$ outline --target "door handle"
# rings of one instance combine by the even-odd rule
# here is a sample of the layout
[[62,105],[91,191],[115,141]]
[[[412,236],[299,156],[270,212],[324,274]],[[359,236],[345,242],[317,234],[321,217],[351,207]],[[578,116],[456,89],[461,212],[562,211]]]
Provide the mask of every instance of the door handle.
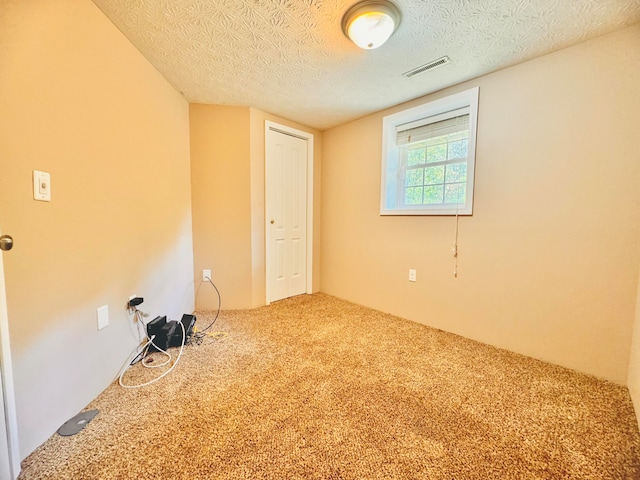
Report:
[[4,251],[8,251],[12,249],[13,245],[13,238],[9,235],[3,235],[1,236],[0,237],[0,250]]
[[276,223],[274,222],[276,221],[272,219],[270,222],[272,224]]

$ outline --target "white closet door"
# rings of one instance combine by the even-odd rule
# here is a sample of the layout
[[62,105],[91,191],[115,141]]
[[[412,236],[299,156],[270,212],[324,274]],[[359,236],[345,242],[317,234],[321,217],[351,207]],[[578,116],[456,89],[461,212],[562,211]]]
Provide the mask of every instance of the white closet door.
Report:
[[302,138],[270,129],[267,134],[269,138],[266,156],[266,192],[267,206],[266,210],[267,230],[267,282],[268,302],[274,301],[301,294],[306,292],[307,276],[307,154],[308,149],[307,140]]

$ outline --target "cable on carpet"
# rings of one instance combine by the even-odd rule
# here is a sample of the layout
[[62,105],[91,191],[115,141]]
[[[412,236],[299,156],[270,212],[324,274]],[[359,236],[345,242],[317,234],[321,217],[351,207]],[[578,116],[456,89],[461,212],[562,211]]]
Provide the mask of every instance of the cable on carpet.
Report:
[[[125,367],[119,375],[119,385],[124,388],[132,389],[147,386],[159,380],[169,374],[175,368],[179,361],[183,352],[186,341],[186,332],[182,322],[178,322],[180,325],[182,333],[182,340],[180,350],[176,359],[172,366],[159,376],[147,382],[136,385],[128,385],[124,384],[123,379],[124,375],[137,360],[141,355],[143,368],[156,368],[161,367],[170,363],[172,359],[172,355],[158,346],[153,342],[155,335],[149,338],[145,330],[145,335],[148,340],[141,348],[141,351],[137,353],[138,348],[134,351]],[[150,365],[145,359],[149,349],[151,346],[168,357],[163,363],[155,365]],[[135,310],[134,317],[144,325],[140,312],[135,306]]]
[[[216,292],[218,297],[218,307],[212,322],[200,331],[194,326],[192,335],[187,340],[185,328],[182,322],[178,322],[180,325],[182,333],[182,340],[180,350],[176,359],[169,369],[158,377],[142,384],[136,385],[128,385],[124,384],[123,379],[124,375],[133,365],[141,360],[144,368],[156,368],[164,366],[170,363],[172,359],[172,355],[158,346],[153,341],[155,337],[149,337],[147,333],[143,319],[143,313],[135,306],[131,307],[134,313],[134,320],[143,327],[143,333],[147,340],[145,344],[136,348],[122,370],[118,378],[120,386],[131,389],[136,388],[140,388],[151,384],[159,380],[171,372],[176,366],[180,359],[187,341],[193,339],[196,345],[202,345],[204,338],[211,338],[216,341],[227,336],[227,332],[207,332],[216,322],[221,311],[221,296],[217,287],[207,275],[206,280],[212,285]],[[167,356],[167,358],[163,363],[151,365],[153,360],[146,360],[148,351],[152,345],[158,352]]]

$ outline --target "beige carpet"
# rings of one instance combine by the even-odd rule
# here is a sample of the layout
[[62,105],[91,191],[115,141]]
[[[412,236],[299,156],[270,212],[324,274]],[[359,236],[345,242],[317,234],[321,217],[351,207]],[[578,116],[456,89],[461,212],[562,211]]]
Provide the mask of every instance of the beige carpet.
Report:
[[[100,408],[100,414],[80,433],[71,437],[53,436],[23,462],[22,479],[488,479],[640,479],[640,438],[627,388],[481,344],[317,293],[289,299],[252,311],[223,311],[214,330],[229,332],[227,337],[187,348],[177,368],[157,384],[138,390],[126,390],[114,383],[86,409]],[[124,379],[129,382],[145,382],[151,372],[137,364]],[[200,313],[198,323],[206,326],[211,314]]]

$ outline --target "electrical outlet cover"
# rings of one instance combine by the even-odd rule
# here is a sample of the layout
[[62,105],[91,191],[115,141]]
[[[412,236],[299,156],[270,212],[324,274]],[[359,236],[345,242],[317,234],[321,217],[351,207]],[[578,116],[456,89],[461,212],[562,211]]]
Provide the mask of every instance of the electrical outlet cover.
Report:
[[97,311],[97,327],[99,331],[109,325],[109,312],[108,305],[104,305],[104,306],[98,308]]

